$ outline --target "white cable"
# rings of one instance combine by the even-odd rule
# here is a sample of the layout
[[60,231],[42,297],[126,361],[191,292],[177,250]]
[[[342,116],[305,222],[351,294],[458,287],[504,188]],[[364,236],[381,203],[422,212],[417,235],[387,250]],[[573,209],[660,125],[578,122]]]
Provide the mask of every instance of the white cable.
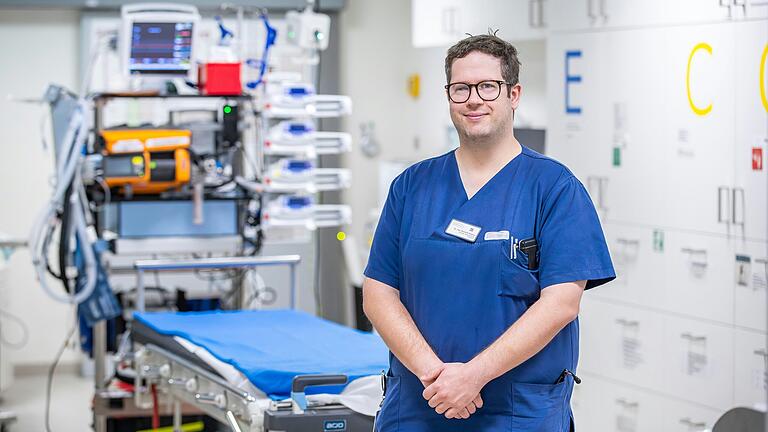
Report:
[[[80,196],[80,177],[75,175],[80,166],[81,154],[90,131],[90,117],[86,115],[88,106],[86,101],[81,99],[77,110],[74,112],[63,142],[57,166],[55,190],[47,205],[40,212],[33,226],[29,241],[32,260],[39,282],[46,293],[56,301],[73,304],[81,303],[91,295],[95,289],[97,278],[97,264],[86,224],[85,211]],[[53,290],[47,283],[47,251],[45,247],[45,241],[55,229],[57,210],[63,206],[64,199],[70,199],[70,210],[75,234],[79,240],[85,264],[86,282],[84,288],[77,294],[68,294]],[[68,198],[65,191],[72,185],[72,193]],[[66,277],[66,269],[61,269],[62,276]]]

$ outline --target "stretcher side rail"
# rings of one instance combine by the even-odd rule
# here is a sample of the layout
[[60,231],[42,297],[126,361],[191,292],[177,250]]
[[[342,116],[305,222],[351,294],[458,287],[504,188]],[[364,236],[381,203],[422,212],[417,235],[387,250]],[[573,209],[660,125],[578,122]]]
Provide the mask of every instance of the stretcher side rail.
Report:
[[144,271],[183,271],[206,270],[216,270],[236,268],[247,269],[266,266],[287,265],[290,269],[290,308],[295,310],[296,300],[296,267],[301,260],[300,255],[284,255],[280,256],[256,257],[222,257],[178,260],[168,259],[138,260],[133,263],[137,276],[137,311],[144,312],[145,308],[145,298]]
[[[286,414],[303,415],[305,410],[297,410],[297,401],[273,401],[265,397],[255,396],[232,385],[222,378],[187,360],[165,349],[153,344],[146,344],[138,352],[136,358],[136,367],[135,398],[137,407],[150,408],[153,401],[140,396],[149,392],[152,385],[174,399],[173,408],[174,430],[181,430],[181,401],[191,405],[220,422],[229,426],[233,432],[262,432],[266,430],[271,415],[283,414],[271,419],[271,423],[283,423]],[[298,392],[303,392],[305,388],[317,385],[336,384],[347,381],[347,375],[302,375],[294,378],[293,389]],[[310,416],[327,411],[331,417],[338,417],[338,412],[351,413],[350,409],[338,404],[303,406],[315,411]],[[351,427],[358,423],[350,419],[349,431],[361,429]]]
[[[150,408],[152,402],[144,399],[141,395],[147,393],[152,382],[157,384],[173,398],[194,406],[220,422],[229,425],[233,431],[259,431],[260,427],[251,416],[253,407],[248,406],[257,402],[256,397],[231,385],[222,378],[156,345],[146,344],[136,357],[136,373],[135,392],[136,406]],[[181,416],[177,412],[181,405],[174,403],[174,427],[179,429]],[[179,418],[179,424],[175,423]]]

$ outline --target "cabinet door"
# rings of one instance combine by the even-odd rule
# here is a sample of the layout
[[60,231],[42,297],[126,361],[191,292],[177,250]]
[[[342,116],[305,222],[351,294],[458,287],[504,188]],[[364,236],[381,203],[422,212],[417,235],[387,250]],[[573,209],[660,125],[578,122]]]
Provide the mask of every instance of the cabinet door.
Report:
[[586,292],[582,299],[579,316],[579,324],[580,332],[579,339],[580,343],[579,352],[579,373],[587,373],[597,375],[603,375],[603,365],[606,358],[613,357],[612,344],[606,343],[605,330],[609,326],[610,320],[609,307],[606,303],[591,297],[590,292]]
[[731,82],[735,91],[735,182],[732,197],[732,217],[737,236],[764,241],[768,239],[768,215],[765,211],[768,207],[768,170],[766,166],[768,155],[768,67],[766,55],[768,51],[768,19],[754,22],[741,22],[735,24],[735,60]]
[[412,32],[412,45],[418,48],[448,46],[454,43],[463,37],[467,23],[467,19],[464,0],[412,0],[411,4],[412,16],[411,28]]
[[746,4],[741,10],[736,13],[741,12],[741,16],[751,19],[763,19],[768,18],[768,2],[763,1],[759,0],[750,0],[752,1],[741,2]]
[[539,25],[540,20],[539,15],[543,14],[543,0],[538,1],[524,0],[477,0],[467,5],[465,14],[468,18],[467,32],[474,35],[485,34],[490,30],[498,30],[497,36],[510,41],[540,39],[545,38],[545,29]]
[[574,387],[571,403],[574,419],[575,427],[577,431],[592,431],[597,432],[610,430],[607,422],[608,420],[604,414],[605,397],[605,393],[604,389],[607,383],[595,375],[579,372],[578,374],[582,379],[582,383]]
[[[682,402],[676,400],[664,399],[664,408],[662,412],[663,424],[659,431],[670,432],[699,432],[711,430],[717,420],[725,411],[723,410],[709,409],[695,404]],[[715,387],[709,390],[714,391]]]
[[597,0],[545,0],[545,15],[547,19],[547,28],[553,32],[558,32],[596,28],[598,24],[598,9]]
[[661,314],[645,310],[614,305],[609,305],[606,311],[608,316],[606,326],[601,331],[602,343],[608,345],[608,356],[600,360],[600,368],[605,375],[615,380],[647,388],[662,388],[664,383],[663,377],[658,371],[663,370],[668,360],[664,357],[664,320]]
[[[671,24],[685,24],[700,23],[716,21],[726,21],[730,19],[732,13],[727,5],[725,6],[721,5],[722,0],[677,0],[665,2],[664,14],[666,23]],[[724,3],[731,3],[729,0]]]
[[608,140],[607,145],[601,145],[600,150],[603,154],[583,154],[584,158],[590,157],[609,161],[609,181],[603,188],[607,219],[641,224],[664,225],[668,215],[663,211],[667,186],[664,152],[665,147],[663,126],[666,122],[665,111],[659,108],[659,100],[650,95],[659,94],[664,87],[666,68],[653,61],[663,51],[667,43],[664,30],[656,29],[619,31],[603,34],[606,60],[603,64],[605,71],[601,85],[604,89],[600,101],[602,115],[608,115],[595,127],[608,129],[596,139]]
[[599,0],[600,5],[599,12],[601,25],[605,28],[624,27],[650,26],[663,24],[665,20],[665,4],[668,2],[664,0],[648,0],[638,1],[616,0]]
[[766,366],[768,362],[768,349],[766,345],[766,334],[759,332],[749,332],[741,330],[734,330],[734,351],[733,355],[735,367],[734,387],[734,406],[743,406],[764,409],[766,402],[766,377],[768,373]]
[[610,426],[603,431],[630,432],[655,432],[664,430],[662,426],[663,421],[659,413],[663,411],[665,401],[657,395],[632,387],[615,383],[611,383],[603,387],[606,401],[603,412],[607,419]]
[[664,253],[664,232],[657,230],[609,221],[603,224],[606,239],[617,276],[615,280],[603,287],[599,287],[589,292],[590,296],[626,302],[642,306],[659,308],[664,306],[667,287],[665,275],[666,257]]
[[667,311],[704,319],[717,321],[732,326],[734,297],[733,288],[733,267],[734,257],[732,244],[726,237],[675,232],[666,232],[667,247],[666,256],[667,263],[665,268],[666,282],[665,307]]
[[768,331],[766,314],[767,304],[766,293],[768,289],[768,243],[737,240],[733,240],[735,252],[730,261],[734,269],[731,273],[733,277],[732,285],[734,294],[734,325],[749,328],[760,331]]
[[601,216],[606,204],[599,190],[605,187],[611,164],[609,107],[603,103],[603,93],[609,91],[604,84],[606,80],[605,55],[604,47],[606,39],[602,34],[580,34],[552,35],[547,44],[547,66],[548,109],[547,154],[566,164],[588,189]]
[[730,144],[734,136],[734,93],[732,89],[734,54],[734,31],[732,23],[707,25],[666,28],[665,59],[662,64],[666,71],[666,84],[658,100],[666,118],[663,158],[666,162],[666,214],[672,227],[728,235],[732,227],[729,221],[729,190],[733,180],[733,148]]
[[[699,321],[667,316],[665,320],[665,356],[666,366],[664,370],[665,392],[678,398],[724,411],[732,406],[733,392],[733,339],[732,328],[710,324]],[[697,421],[705,420],[692,415],[682,415],[675,420],[687,417]],[[687,430],[673,428],[671,422],[665,430]]]

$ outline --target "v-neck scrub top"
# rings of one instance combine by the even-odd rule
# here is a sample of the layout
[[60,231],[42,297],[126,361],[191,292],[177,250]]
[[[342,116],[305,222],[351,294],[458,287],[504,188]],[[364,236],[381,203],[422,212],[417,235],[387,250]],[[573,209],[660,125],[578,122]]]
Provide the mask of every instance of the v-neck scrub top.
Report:
[[[399,290],[400,299],[428,343],[443,362],[467,362],[501,336],[540,296],[541,290],[555,284],[584,280],[590,289],[615,279],[615,274],[599,220],[589,195],[578,179],[561,163],[523,147],[522,153],[514,158],[469,199],[462,182],[454,152],[420,162],[410,167],[393,181],[376,230],[365,275]],[[570,323],[542,350],[527,361],[486,385],[481,393],[485,405],[467,420],[447,419],[430,408],[422,397],[423,385],[391,352],[385,397],[376,422],[376,431],[567,431],[571,422],[570,398],[573,385],[573,377],[557,382],[564,369],[575,371],[578,357],[578,319]],[[538,268],[529,268],[526,254],[515,249],[515,241],[536,238],[539,251]],[[481,228],[474,242],[445,232],[453,220]]]

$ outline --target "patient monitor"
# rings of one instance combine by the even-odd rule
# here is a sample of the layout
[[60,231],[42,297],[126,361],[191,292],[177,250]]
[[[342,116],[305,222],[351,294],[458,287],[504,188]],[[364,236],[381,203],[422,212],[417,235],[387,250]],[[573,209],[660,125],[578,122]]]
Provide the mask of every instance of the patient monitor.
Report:
[[195,61],[196,49],[196,33],[200,18],[197,8],[193,6],[167,3],[140,3],[126,5],[121,8],[122,25],[120,39],[120,51],[123,70],[133,89],[162,89],[167,81],[175,79],[192,79],[196,71]]

